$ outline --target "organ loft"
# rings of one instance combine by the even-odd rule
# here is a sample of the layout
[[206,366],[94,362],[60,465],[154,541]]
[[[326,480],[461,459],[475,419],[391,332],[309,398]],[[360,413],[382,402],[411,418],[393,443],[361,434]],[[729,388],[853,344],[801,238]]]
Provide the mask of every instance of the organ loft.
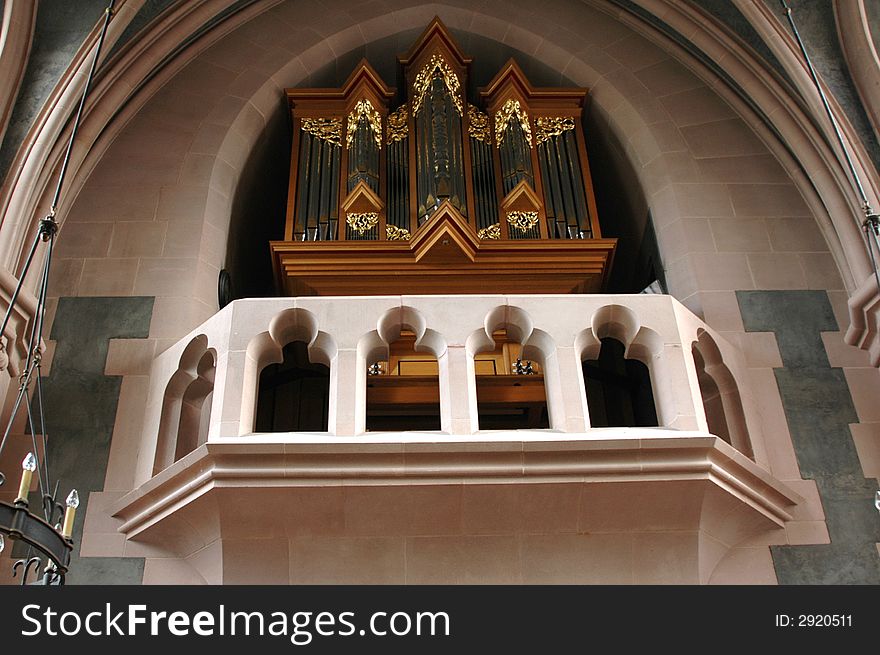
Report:
[[[406,54],[397,58],[405,89],[390,88],[366,60],[361,61],[341,88],[302,88],[286,90],[293,130],[285,239],[270,243],[277,283],[282,295],[492,294],[497,293],[563,294],[603,292],[617,239],[602,239],[583,134],[582,115],[589,90],[582,88],[535,88],[511,58],[486,86],[468,94],[471,62],[436,18]],[[367,394],[367,430],[440,429],[437,361],[417,351],[414,333],[408,329],[371,363]],[[538,364],[522,358],[521,346],[503,329],[493,334],[494,348],[474,360],[484,428],[549,427],[542,372]],[[312,366],[300,352],[296,383],[264,381],[258,429],[326,429],[326,416],[313,410],[327,402],[302,403],[301,398],[326,396],[326,375],[301,373]]]

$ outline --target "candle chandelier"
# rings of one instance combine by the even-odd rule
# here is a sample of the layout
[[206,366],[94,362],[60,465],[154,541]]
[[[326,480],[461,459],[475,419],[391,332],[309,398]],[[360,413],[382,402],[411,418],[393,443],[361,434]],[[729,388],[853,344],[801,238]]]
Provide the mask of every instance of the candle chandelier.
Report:
[[[22,556],[14,558],[12,572],[21,585],[33,584],[56,585],[64,584],[73,547],[73,527],[80,496],[75,489],[71,490],[63,504],[58,500],[61,489],[60,481],[51,484],[42,383],[41,363],[44,347],[42,339],[50,266],[58,228],[55,217],[74,142],[81,122],[84,108],[113,12],[115,0],[111,1],[105,12],[103,24],[72,128],[49,213],[41,220],[0,326],[0,335],[4,334],[39,247],[44,244],[44,257],[37,285],[37,304],[31,320],[25,359],[19,379],[18,392],[0,442],[1,457],[20,413],[25,413],[32,449],[21,463],[18,493],[13,503],[0,502],[0,552],[11,546],[10,541],[19,541],[26,545]],[[35,472],[38,481],[39,501],[34,501],[30,489]],[[9,479],[4,471],[0,471],[0,490],[6,485]],[[0,340],[0,355],[5,357],[4,346]]]

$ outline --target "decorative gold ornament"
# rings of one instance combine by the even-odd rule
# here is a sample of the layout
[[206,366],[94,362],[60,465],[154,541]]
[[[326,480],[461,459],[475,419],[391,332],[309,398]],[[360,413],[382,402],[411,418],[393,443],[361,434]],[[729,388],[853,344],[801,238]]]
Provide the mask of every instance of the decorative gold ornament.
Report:
[[478,238],[482,240],[500,240],[501,238],[500,223],[496,223],[484,228],[480,229],[477,233]]
[[342,123],[341,119],[337,117],[331,118],[303,118],[301,125],[302,130],[317,138],[324,140],[336,146],[341,146]]
[[388,224],[386,227],[386,238],[390,241],[409,241],[411,237],[409,230]]
[[396,112],[388,114],[387,121],[387,134],[386,138],[388,144],[397,142],[408,137],[408,114],[407,107],[404,103]]
[[346,213],[346,223],[351,229],[360,235],[376,226],[380,217],[377,212],[361,212],[359,213]]
[[507,220],[510,225],[521,232],[527,232],[536,226],[538,222],[538,212],[534,211],[512,211],[507,213]]
[[522,109],[518,100],[508,99],[495,116],[495,135],[496,145],[500,147],[510,122],[515,115],[522,129],[529,147],[532,148],[532,134],[528,116],[526,112]]
[[491,145],[491,131],[489,125],[489,120],[488,115],[482,113],[473,105],[468,104],[469,136],[488,145]]
[[350,149],[361,118],[366,118],[369,126],[373,133],[373,137],[376,142],[378,148],[381,149],[382,145],[381,115],[374,108],[368,99],[363,99],[357,103],[348,117],[346,136],[346,149]]
[[539,144],[553,137],[560,135],[566,131],[573,130],[575,126],[574,118],[570,117],[546,117],[542,116],[536,118],[535,122],[536,126],[536,133],[535,135],[536,143]]
[[439,72],[450,95],[459,116],[463,116],[463,109],[461,96],[460,83],[457,75],[440,54],[434,53],[429,62],[417,75],[413,87],[413,115],[416,117],[423,105],[424,99],[430,89],[435,73]]

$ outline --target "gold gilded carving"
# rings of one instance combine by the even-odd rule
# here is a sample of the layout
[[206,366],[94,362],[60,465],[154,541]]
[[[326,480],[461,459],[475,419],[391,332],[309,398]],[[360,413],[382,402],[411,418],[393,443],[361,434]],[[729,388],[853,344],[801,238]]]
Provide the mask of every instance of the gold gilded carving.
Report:
[[363,99],[357,103],[348,117],[346,136],[346,148],[350,149],[352,145],[357,128],[361,118],[366,118],[371,129],[378,148],[381,149],[382,143],[381,115],[374,108],[368,99]]
[[518,100],[508,99],[495,116],[495,132],[496,144],[500,147],[511,120],[515,117],[518,121],[521,127],[529,147],[532,148],[532,134],[528,116],[521,106]]
[[331,118],[303,118],[301,125],[302,130],[317,138],[324,140],[336,146],[341,146],[342,122],[340,118],[335,117]]
[[486,144],[491,145],[491,133],[488,116],[479,111],[475,106],[468,104],[469,136]]
[[409,230],[392,225],[386,225],[386,238],[390,241],[409,241],[411,236]]
[[536,143],[539,144],[553,137],[560,135],[566,131],[575,129],[575,123],[573,117],[546,117],[542,116],[536,118],[535,122],[536,126],[535,135]]
[[507,213],[507,220],[510,225],[521,232],[527,232],[536,226],[538,222],[538,212],[534,211],[512,211]]
[[477,234],[478,238],[482,240],[500,240],[501,238],[500,223],[496,223],[484,228],[480,229]]
[[428,64],[417,74],[413,87],[413,116],[417,115],[423,105],[425,97],[430,89],[433,78],[438,75],[442,78],[460,117],[463,115],[463,110],[459,78],[441,55],[434,53]]
[[387,122],[387,143],[392,144],[408,137],[408,117],[407,106],[403,105],[395,112],[388,115]]
[[351,229],[360,235],[376,226],[378,222],[379,216],[377,212],[361,212],[357,213],[346,213],[346,223]]

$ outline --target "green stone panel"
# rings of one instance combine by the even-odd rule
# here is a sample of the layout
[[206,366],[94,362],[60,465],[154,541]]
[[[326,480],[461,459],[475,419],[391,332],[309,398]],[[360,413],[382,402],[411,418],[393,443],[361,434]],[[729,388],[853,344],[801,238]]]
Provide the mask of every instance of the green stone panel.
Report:
[[45,417],[49,442],[51,480],[59,480],[62,499],[70,488],[77,488],[81,501],[74,533],[75,546],[67,584],[141,584],[143,576],[143,560],[139,558],[79,558],[79,545],[90,492],[103,490],[122,377],[104,375],[110,339],[147,337],[154,303],[153,297],[60,298],[51,334],[57,343],[50,375],[43,379]]
[[829,365],[820,332],[839,330],[825,291],[738,291],[737,295],[746,331],[775,332],[784,368],[818,367],[828,369]]
[[778,580],[782,584],[880,584],[880,561],[875,544],[880,540],[880,518],[872,505],[877,483],[864,477],[849,427],[858,420],[843,370],[830,367],[820,332],[839,330],[826,293],[819,291],[738,291],[737,295],[746,331],[770,331],[775,333],[784,367],[775,369],[776,379],[802,477],[815,480],[822,501],[831,543],[826,545],[776,546],[771,549]]
[[843,371],[830,368],[822,369],[817,368],[795,369],[782,368],[774,370],[802,475],[806,478],[813,479],[844,476],[849,479],[864,479],[856,451],[847,426],[858,421]]

